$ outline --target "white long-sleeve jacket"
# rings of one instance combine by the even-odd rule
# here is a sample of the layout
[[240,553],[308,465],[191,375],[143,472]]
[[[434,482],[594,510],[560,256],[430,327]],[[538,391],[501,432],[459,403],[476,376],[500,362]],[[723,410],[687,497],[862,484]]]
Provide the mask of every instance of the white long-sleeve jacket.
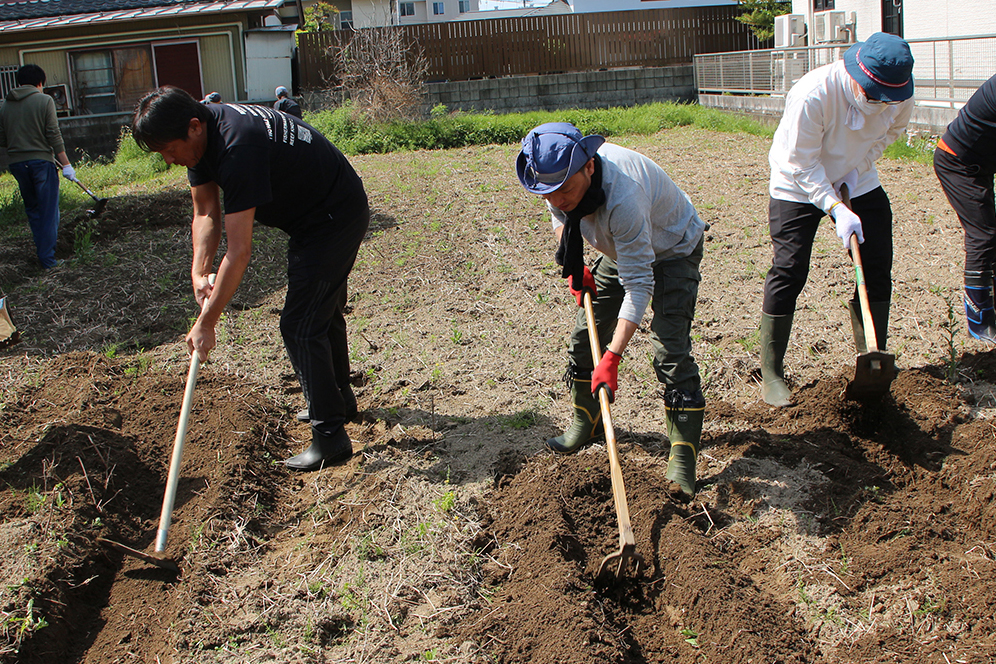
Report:
[[858,180],[851,197],[859,196],[880,186],[875,162],[889,145],[903,133],[910,119],[914,104],[912,98],[897,105],[865,106],[872,114],[863,113],[851,87],[851,77],[847,74],[843,59],[808,72],[794,85],[787,95],[785,111],[776,131],[769,155],[771,170],[769,194],[774,199],[813,204],[826,212],[839,200],[832,185],[857,168]]

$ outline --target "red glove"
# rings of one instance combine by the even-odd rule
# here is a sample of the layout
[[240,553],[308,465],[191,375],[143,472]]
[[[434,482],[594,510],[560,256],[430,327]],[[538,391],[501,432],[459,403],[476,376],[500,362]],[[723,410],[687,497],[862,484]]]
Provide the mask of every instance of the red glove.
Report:
[[598,389],[604,385],[608,390],[608,395],[610,403],[614,401],[614,393],[617,389],[617,383],[618,367],[621,360],[622,356],[610,350],[606,350],[592,374],[592,394],[597,396]]
[[571,294],[575,296],[579,307],[584,306],[583,301],[583,292],[588,289],[592,294],[593,298],[597,296],[597,290],[594,278],[588,267],[584,265],[583,272],[583,281],[580,289],[575,288],[573,281],[573,275],[568,275],[568,283]]

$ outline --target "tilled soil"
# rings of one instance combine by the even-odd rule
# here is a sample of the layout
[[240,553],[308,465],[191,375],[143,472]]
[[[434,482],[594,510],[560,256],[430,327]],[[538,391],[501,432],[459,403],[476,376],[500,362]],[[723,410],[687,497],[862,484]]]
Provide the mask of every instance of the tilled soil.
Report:
[[766,140],[683,128],[653,136],[613,139],[654,157],[687,192],[709,224],[694,342],[708,397],[698,496],[690,502],[668,492],[661,392],[653,379],[647,330],[640,329],[623,364],[613,414],[637,550],[647,565],[612,582],[595,578],[603,557],[619,550],[619,533],[604,445],[564,458],[543,451],[542,442],[569,423],[563,353],[576,309],[553,263],[553,242],[542,206],[514,181],[514,146],[353,158],[375,206],[374,221],[351,279],[350,326],[354,386],[362,413],[348,428],[356,452],[348,463],[316,473],[292,474],[279,462],[307,445],[308,429],[293,418],[303,404],[279,338],[284,243],[278,232],[257,229],[253,264],[237,299],[219,327],[219,345],[198,378],[167,553],[182,569],[178,576],[97,542],[103,537],[151,552],[188,366],[181,338],[196,310],[189,292],[189,200],[182,186],[112,198],[102,218],[64,216],[62,255],[75,258],[54,274],[35,272],[27,234],[0,246],[0,279],[24,341],[0,354],[1,661],[22,662],[635,662],[989,662],[996,658],[996,532],[991,519],[996,477],[993,416],[996,359],[963,330],[960,300],[961,230],[928,166],[886,161],[879,168],[895,210],[895,295],[888,347],[901,369],[887,397],[867,406],[843,398],[855,361],[846,306],[854,276],[829,226],[820,233],[786,362],[797,403],[779,411],[759,400],[757,332],[763,276],[771,256],[766,231]]

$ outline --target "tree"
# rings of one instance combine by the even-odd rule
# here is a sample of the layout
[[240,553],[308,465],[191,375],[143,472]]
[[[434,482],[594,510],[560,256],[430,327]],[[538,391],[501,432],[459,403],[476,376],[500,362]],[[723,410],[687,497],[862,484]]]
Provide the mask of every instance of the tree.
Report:
[[761,41],[766,41],[772,39],[774,35],[775,16],[791,13],[791,2],[776,0],[739,0],[739,5],[744,8],[745,13],[737,17],[737,20],[749,26],[756,37]]
[[337,16],[340,10],[326,2],[320,0],[304,10],[305,20],[301,32],[319,32],[332,30],[336,30],[338,26]]

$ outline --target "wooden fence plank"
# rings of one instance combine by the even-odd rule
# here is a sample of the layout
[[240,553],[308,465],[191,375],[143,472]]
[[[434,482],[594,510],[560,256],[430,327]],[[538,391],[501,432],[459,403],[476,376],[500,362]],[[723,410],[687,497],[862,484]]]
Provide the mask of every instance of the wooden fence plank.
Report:
[[[694,54],[757,49],[763,47],[746,26],[735,19],[743,10],[735,5],[672,9],[658,9],[477,20],[408,25],[394,28],[420,47],[429,62],[429,81],[447,80],[456,81],[478,78],[596,70],[606,68],[668,65],[690,63]],[[313,89],[334,85],[331,50],[349,42],[352,31],[299,33],[298,60],[301,89]]]

